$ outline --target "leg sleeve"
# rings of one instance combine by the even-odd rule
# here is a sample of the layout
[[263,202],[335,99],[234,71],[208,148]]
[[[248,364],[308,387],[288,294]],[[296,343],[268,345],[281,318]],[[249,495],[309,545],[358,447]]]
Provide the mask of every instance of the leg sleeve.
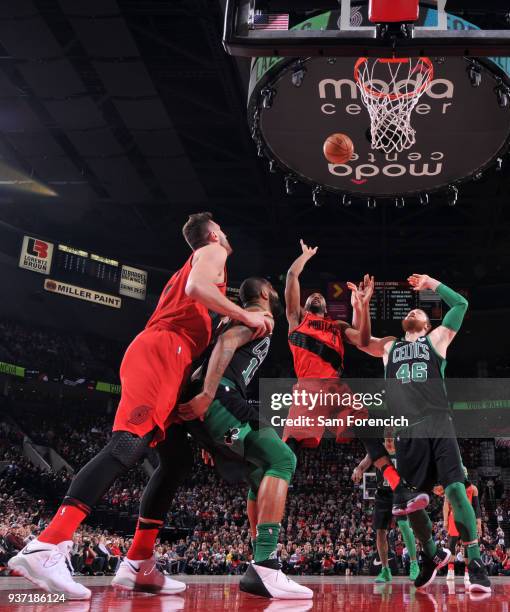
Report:
[[163,521],[170,507],[176,491],[191,471],[193,464],[193,456],[191,447],[185,430],[183,426],[174,425],[167,430],[165,439],[156,446],[156,450],[159,460],[159,465],[152,475],[143,493],[140,508],[140,517]]
[[95,505],[117,478],[139,463],[145,455],[154,434],[152,431],[142,437],[126,431],[115,431],[107,445],[77,473],[70,486],[66,496],[81,501],[91,508]]

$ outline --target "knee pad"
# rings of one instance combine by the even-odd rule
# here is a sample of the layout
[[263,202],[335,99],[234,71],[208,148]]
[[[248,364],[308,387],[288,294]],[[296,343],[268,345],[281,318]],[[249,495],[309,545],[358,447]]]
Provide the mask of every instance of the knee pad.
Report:
[[283,479],[287,482],[290,482],[296,469],[297,459],[295,454],[287,444],[282,442],[274,449],[272,461],[265,474],[268,475]]
[[114,431],[111,439],[102,452],[107,452],[110,456],[123,465],[126,469],[130,469],[139,463],[146,453],[154,434],[152,431],[142,437],[136,435],[126,431]]
[[284,445],[285,453],[286,457],[286,461],[288,465],[288,468],[290,472],[290,480],[293,476],[295,472],[297,464],[297,458],[295,453],[286,445]]

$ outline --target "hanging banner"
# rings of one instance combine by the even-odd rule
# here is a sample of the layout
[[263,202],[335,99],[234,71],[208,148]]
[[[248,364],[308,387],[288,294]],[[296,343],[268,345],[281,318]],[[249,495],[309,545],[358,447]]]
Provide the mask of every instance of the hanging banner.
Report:
[[136,299],[145,300],[147,283],[147,271],[142,270],[125,265],[122,265],[119,294]]
[[119,309],[121,308],[122,301],[119,297],[80,287],[47,278],[44,283],[44,289],[54,293],[87,301]]

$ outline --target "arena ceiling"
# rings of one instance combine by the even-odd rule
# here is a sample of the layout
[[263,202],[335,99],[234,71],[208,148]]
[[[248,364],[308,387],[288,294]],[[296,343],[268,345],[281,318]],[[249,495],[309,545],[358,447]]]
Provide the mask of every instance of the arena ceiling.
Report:
[[[281,176],[269,174],[266,162],[258,158],[246,122],[247,62],[227,56],[220,45],[224,3],[217,0],[21,0],[0,5],[0,180],[4,181],[0,203],[0,220],[23,231],[63,241],[137,263],[173,269],[187,253],[178,231],[188,211],[212,210],[229,231],[237,251],[232,263],[234,274],[282,274],[296,250],[299,236],[321,246],[316,267],[326,277],[351,276],[369,269],[385,280],[414,271],[446,275],[452,282],[496,284],[508,283],[510,212],[509,213],[510,158],[500,173],[493,172],[462,189],[457,207],[448,207],[442,197],[433,198],[428,208],[409,203],[403,210],[388,204],[369,211],[361,201],[347,209],[332,201],[322,208],[314,207],[307,187],[293,197],[286,196]],[[502,14],[487,18],[487,25],[501,25]]]

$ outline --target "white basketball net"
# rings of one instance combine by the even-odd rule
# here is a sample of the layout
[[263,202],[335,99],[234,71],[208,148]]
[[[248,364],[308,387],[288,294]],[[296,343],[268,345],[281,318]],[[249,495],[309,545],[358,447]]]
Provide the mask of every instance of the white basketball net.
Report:
[[401,152],[412,147],[416,141],[416,133],[411,124],[411,115],[420,98],[427,90],[433,78],[433,65],[429,58],[368,58],[362,57],[355,64],[355,80],[361,93],[362,100],[369,113],[371,121],[371,140],[372,148],[386,153]]

